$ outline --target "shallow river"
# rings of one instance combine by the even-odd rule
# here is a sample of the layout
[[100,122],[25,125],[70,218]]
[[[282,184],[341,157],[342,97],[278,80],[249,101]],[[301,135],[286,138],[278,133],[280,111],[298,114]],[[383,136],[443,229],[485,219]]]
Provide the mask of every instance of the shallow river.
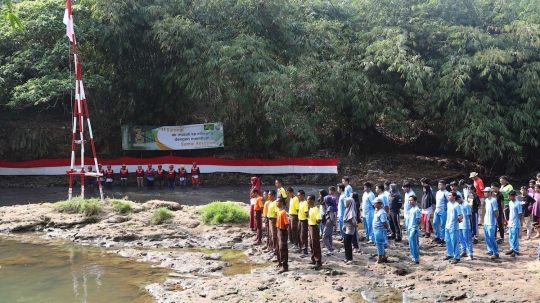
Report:
[[78,245],[68,242],[64,243],[38,244],[24,243],[0,238],[0,301],[13,303],[17,302],[46,303],[70,303],[79,302],[83,303],[98,302],[123,303],[132,302],[141,303],[154,302],[153,298],[147,294],[144,288],[148,284],[164,281],[170,270],[151,267],[149,263],[140,263],[118,255],[109,253],[97,247],[89,247]]
[[[177,188],[173,190],[155,188],[151,190],[146,188],[140,189],[133,187],[122,188],[118,186],[110,190],[105,190],[105,197],[121,198],[127,196],[130,200],[138,202],[144,202],[155,199],[178,202],[185,205],[201,205],[216,201],[243,201],[248,203],[249,185],[243,186],[234,185],[236,186],[225,186],[203,187],[198,189],[184,188]],[[67,195],[68,189],[63,187],[47,187],[43,188],[0,188],[0,206],[5,206],[21,204],[30,204],[46,202],[54,202],[67,199]],[[317,185],[291,185],[295,191],[302,189],[308,194],[314,194],[317,196],[317,190],[327,186]],[[85,191],[86,197],[99,197],[99,191],[96,188]],[[421,188],[413,188],[419,197],[421,197]],[[80,195],[80,189],[74,188],[74,196]],[[276,189],[272,186],[263,186],[261,190],[270,189]],[[363,195],[363,190],[359,190],[358,193]]]

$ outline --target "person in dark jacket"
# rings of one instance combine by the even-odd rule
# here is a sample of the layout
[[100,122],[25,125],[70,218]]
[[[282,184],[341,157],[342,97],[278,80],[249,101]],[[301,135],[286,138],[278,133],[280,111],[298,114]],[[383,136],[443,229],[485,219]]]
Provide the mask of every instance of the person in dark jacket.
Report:
[[390,225],[392,232],[392,234],[390,238],[394,238],[396,242],[402,241],[402,233],[400,223],[400,211],[403,201],[399,189],[397,185],[392,183],[390,186],[390,221]]

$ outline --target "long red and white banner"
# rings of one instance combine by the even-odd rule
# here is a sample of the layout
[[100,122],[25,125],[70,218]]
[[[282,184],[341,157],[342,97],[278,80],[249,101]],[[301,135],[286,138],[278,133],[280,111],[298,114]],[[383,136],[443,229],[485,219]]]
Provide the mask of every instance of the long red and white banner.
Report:
[[[200,169],[201,173],[230,172],[254,174],[294,174],[298,173],[309,174],[338,174],[337,170],[338,160],[334,158],[327,159],[290,158],[273,160],[247,159],[242,160],[224,159],[212,157],[189,158],[170,156],[155,158],[144,158],[146,159],[126,157],[116,159],[99,161],[105,170],[106,165],[111,165],[116,174],[124,163],[132,174],[135,171],[138,165],[142,165],[145,170],[149,164],[152,164],[155,170],[160,163],[166,171],[172,163],[177,171],[182,163],[189,172],[192,165],[195,161]],[[70,159],[44,159],[24,162],[11,162],[0,160],[0,175],[64,175],[70,168]],[[85,163],[93,163],[93,158],[85,158]],[[75,165],[75,169],[80,169],[80,163]]]

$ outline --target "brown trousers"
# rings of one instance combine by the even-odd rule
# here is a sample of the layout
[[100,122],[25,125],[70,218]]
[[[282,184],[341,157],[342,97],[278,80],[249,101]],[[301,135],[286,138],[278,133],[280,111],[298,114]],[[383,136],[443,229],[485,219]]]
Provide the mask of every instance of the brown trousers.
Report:
[[257,232],[257,238],[258,240],[262,240],[262,231],[263,227],[262,222],[262,211],[255,211],[255,217]]
[[291,235],[290,239],[293,244],[297,246],[299,246],[299,225],[298,215],[290,215],[290,223],[289,227],[291,231],[290,235]]
[[306,220],[299,220],[299,233],[300,237],[299,240],[300,248],[302,252],[307,254],[308,246],[308,221]]
[[277,243],[277,235],[276,218],[269,218],[269,227],[270,231],[269,235],[270,239],[270,245],[271,243],[270,249],[272,249],[276,250],[278,246]]
[[317,263],[318,264],[322,264],[322,254],[320,242],[320,238],[319,229],[318,225],[310,225],[309,228],[310,237],[311,259],[312,261]]
[[277,230],[278,238],[278,246],[277,253],[278,265],[282,266],[283,269],[288,270],[288,230],[286,229],[279,229]]
[[269,221],[267,217],[263,217],[263,221],[265,225],[266,238],[266,242],[265,243],[268,249],[271,249],[271,238],[269,225]]

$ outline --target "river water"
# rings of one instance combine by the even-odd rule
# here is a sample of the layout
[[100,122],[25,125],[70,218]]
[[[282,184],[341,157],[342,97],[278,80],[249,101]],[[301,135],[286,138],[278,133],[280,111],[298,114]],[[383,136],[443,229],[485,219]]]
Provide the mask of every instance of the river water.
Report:
[[[203,205],[215,201],[243,201],[248,203],[249,186],[224,186],[202,187],[198,189],[186,188],[177,188],[173,190],[166,188],[159,189],[157,187],[153,189],[130,187],[123,188],[119,187],[115,187],[111,190],[105,190],[105,196],[112,198],[121,198],[127,196],[130,200],[141,203],[154,199],[172,201],[185,205]],[[25,204],[33,204],[47,202],[54,202],[67,199],[67,195],[68,189],[63,187],[47,187],[43,188],[0,188],[0,206],[5,206]],[[318,190],[327,186],[317,185],[292,185],[291,187],[296,191],[302,189],[308,194],[313,194],[317,196]],[[91,189],[86,188],[85,197],[99,197],[99,192],[97,188]],[[421,197],[421,187],[412,189]],[[74,188],[74,196],[80,195],[80,189]],[[262,190],[269,189],[276,189],[272,186],[264,187],[263,185]],[[363,190],[358,190],[359,195],[363,195]]]
[[129,302],[138,303],[154,302],[153,298],[145,291],[144,287],[149,284],[164,281],[170,270],[158,268],[153,268],[147,263],[142,263],[107,252],[99,248],[78,245],[68,242],[56,242],[48,244],[38,244],[26,243],[0,238],[0,302],[57,303],[85,303],[96,302],[125,303]]

